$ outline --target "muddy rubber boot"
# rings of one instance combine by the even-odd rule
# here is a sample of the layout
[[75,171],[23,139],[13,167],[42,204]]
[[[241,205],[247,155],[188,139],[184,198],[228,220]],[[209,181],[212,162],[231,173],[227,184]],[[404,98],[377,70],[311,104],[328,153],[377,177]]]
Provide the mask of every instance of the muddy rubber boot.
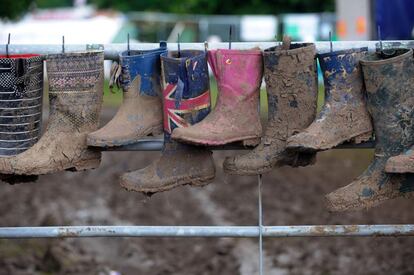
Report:
[[346,141],[352,141],[355,143],[359,143],[370,140],[372,133],[372,123],[366,107],[365,90],[361,68],[359,62],[360,59],[367,54],[367,48],[360,48],[326,53],[318,55],[319,62],[323,73],[325,88],[325,103],[321,111],[314,122],[304,131],[289,138],[287,148],[300,151],[318,151],[330,149]]
[[88,149],[86,143],[86,135],[98,128],[99,116],[102,104],[103,86],[103,52],[86,52],[82,53],[52,54],[47,57],[46,63],[49,86],[50,113],[48,126],[44,134],[34,146],[17,156],[0,159],[0,173],[23,175],[40,175],[65,170],[79,171],[98,167],[101,159],[101,152]]
[[[25,151],[34,145],[40,137],[41,133],[42,108],[43,88],[43,63],[44,57],[36,54],[21,54],[17,55],[0,56],[0,157],[5,157],[17,155]],[[1,174],[0,179],[1,180],[11,184],[35,181],[39,177],[35,176],[24,176]]]
[[161,76],[160,54],[166,51],[166,42],[161,42],[160,47],[154,50],[142,51],[131,50],[122,52],[119,57],[120,62],[120,66],[113,71],[113,78],[120,74],[119,80],[115,79],[115,82],[119,83],[123,90],[123,102],[113,119],[101,129],[88,135],[87,142],[88,146],[106,147],[126,145],[137,142],[140,139],[149,135],[158,135],[162,133],[162,116],[161,87],[160,74]]
[[245,145],[256,145],[259,141],[262,131],[259,114],[259,97],[263,66],[261,51],[257,49],[249,50],[226,50],[220,49],[208,51],[208,60],[218,83],[218,92],[217,103],[213,111],[202,121],[190,127],[182,128],[176,128],[173,132],[172,139],[192,144],[207,145],[221,145],[238,141],[243,141]]
[[317,94],[317,77],[315,57],[316,51],[314,44],[291,44],[287,42],[281,46],[273,47],[264,51],[264,71],[268,100],[268,124],[260,144],[247,154],[226,158],[223,164],[225,173],[244,175],[255,175],[269,172],[272,168],[284,165],[299,166],[305,166],[315,162],[315,154],[303,154],[295,152],[287,152],[286,147],[287,139],[292,135],[306,128],[314,119],[316,114]]
[[171,140],[171,133],[174,128],[187,127],[204,119],[210,111],[210,103],[209,80],[206,53],[202,51],[181,51],[179,57],[176,51],[161,54],[163,80],[163,105],[165,142],[161,157],[150,165],[142,169],[124,174],[121,178],[121,186],[128,190],[140,192],[150,195],[154,193],[170,190],[176,187],[184,185],[203,186],[209,183],[215,176],[215,169],[211,151],[206,149],[184,144]]
[[362,67],[367,94],[367,102],[368,110],[372,117],[376,140],[374,160],[366,170],[352,183],[327,195],[327,202],[330,210],[335,211],[353,210],[373,207],[385,200],[408,195],[414,190],[414,175],[408,174],[387,174],[384,170],[386,162],[389,157],[401,154],[404,150],[414,143],[414,66],[413,51],[406,49],[398,49],[394,55],[385,59],[379,54],[372,54],[361,59]]

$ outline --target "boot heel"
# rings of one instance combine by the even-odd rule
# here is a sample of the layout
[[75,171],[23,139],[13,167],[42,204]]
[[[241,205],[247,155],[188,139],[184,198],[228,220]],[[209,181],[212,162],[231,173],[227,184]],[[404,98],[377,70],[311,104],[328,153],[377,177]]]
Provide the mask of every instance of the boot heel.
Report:
[[260,138],[250,138],[252,139],[247,139],[242,141],[243,146],[249,147],[253,147],[258,145],[260,142]]
[[65,169],[72,172],[84,171],[85,170],[95,169],[99,167],[100,165],[101,160],[100,158],[98,159],[89,159],[81,160],[74,164],[73,168]]
[[368,132],[366,132],[351,139],[351,142],[355,144],[358,144],[369,141],[372,137],[372,132],[370,131]]

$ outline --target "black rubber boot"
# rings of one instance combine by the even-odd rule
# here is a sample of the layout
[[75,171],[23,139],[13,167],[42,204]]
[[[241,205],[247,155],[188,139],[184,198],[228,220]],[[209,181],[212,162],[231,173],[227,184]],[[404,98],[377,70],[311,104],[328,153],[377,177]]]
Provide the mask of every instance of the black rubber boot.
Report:
[[398,49],[394,55],[386,58],[379,54],[370,55],[361,59],[362,68],[367,92],[367,102],[368,110],[372,117],[376,140],[374,160],[361,176],[357,178],[354,182],[327,195],[328,207],[334,211],[352,210],[372,207],[386,200],[398,197],[411,195],[414,190],[414,175],[409,174],[403,175],[389,174],[385,173],[384,169],[387,159],[393,156],[398,155],[414,143],[414,66],[413,51],[406,49]]

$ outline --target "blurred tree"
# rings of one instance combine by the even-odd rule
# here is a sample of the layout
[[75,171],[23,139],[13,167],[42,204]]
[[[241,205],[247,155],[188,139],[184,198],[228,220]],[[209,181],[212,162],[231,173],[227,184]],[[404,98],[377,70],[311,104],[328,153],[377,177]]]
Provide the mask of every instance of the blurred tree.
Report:
[[34,0],[34,1],[32,0],[32,2],[35,2],[37,8],[50,8],[63,7],[72,6],[73,2],[73,0]]
[[[88,2],[93,4],[100,8],[108,8],[118,10],[125,12],[130,11],[154,11],[180,13],[213,14],[275,14],[293,12],[309,12],[334,11],[334,0],[249,0],[241,1],[237,3],[233,0],[171,0],[167,1],[159,0],[132,1],[128,0],[88,0]],[[2,0],[2,7],[0,10],[0,18],[5,18],[14,19],[29,9],[31,4],[35,4],[35,7],[42,8],[48,8],[68,6],[72,6],[73,0]]]
[[96,5],[100,8],[111,8],[123,11],[157,11],[179,13],[217,14],[275,14],[291,12],[311,12],[334,11],[334,0],[251,0],[247,0],[237,3],[233,0],[169,0],[168,2],[160,0],[132,1],[125,0],[90,0],[90,2]]
[[29,7],[32,2],[32,0],[17,0],[19,1],[13,0],[2,0],[1,3],[2,7],[0,9],[0,18],[13,19],[17,18],[18,17],[28,10]]

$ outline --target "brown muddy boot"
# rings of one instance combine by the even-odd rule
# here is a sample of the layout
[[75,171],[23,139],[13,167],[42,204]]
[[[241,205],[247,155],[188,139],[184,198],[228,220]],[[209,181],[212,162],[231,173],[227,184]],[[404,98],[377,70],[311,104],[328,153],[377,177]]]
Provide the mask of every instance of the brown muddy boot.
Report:
[[315,154],[303,154],[286,151],[287,139],[291,136],[307,127],[314,119],[316,114],[317,94],[317,78],[315,56],[315,44],[291,44],[287,40],[283,45],[264,50],[264,72],[269,104],[268,115],[268,124],[264,135],[260,144],[247,154],[226,158],[223,164],[225,173],[241,175],[255,175],[269,172],[274,167],[285,165],[298,166],[305,166],[315,162]]
[[243,141],[245,145],[254,145],[258,144],[262,131],[259,114],[259,97],[263,66],[262,55],[260,49],[246,50],[234,50],[220,49],[208,51],[208,60],[218,83],[218,93],[217,104],[210,114],[200,122],[189,127],[181,128],[176,128],[173,132],[172,139],[192,144],[207,145],[222,145],[233,142],[239,141]]
[[133,143],[146,136],[151,135],[158,135],[162,133],[162,111],[160,79],[160,54],[166,51],[166,46],[165,42],[161,42],[160,47],[154,50],[142,51],[134,51],[134,50],[122,52],[119,57],[120,65],[113,72],[115,79],[121,69],[120,77],[115,80],[123,88],[123,102],[113,119],[101,129],[88,135],[87,142],[88,146],[106,147],[127,145]]
[[413,51],[406,49],[397,49],[394,55],[386,58],[377,53],[365,57],[361,59],[362,68],[367,92],[367,102],[368,110],[372,117],[376,140],[374,160],[366,170],[352,183],[327,195],[328,208],[333,211],[339,211],[369,208],[389,199],[411,195],[414,190],[414,174],[388,174],[384,172],[385,163],[389,157],[401,154],[404,150],[414,143],[414,66]]
[[367,54],[367,48],[360,48],[326,53],[318,55],[319,62],[323,73],[325,86],[325,103],[321,111],[314,122],[302,132],[293,136],[288,139],[288,148],[300,151],[318,151],[330,149],[346,141],[354,141],[354,143],[360,143],[369,140],[372,135],[372,123],[366,107],[365,97],[365,90],[361,68],[359,62],[360,58]]
[[180,51],[180,55],[176,52],[162,53],[161,58],[164,83],[163,97],[164,127],[165,134],[164,149],[160,158],[145,168],[124,174],[120,183],[125,189],[144,193],[149,195],[158,192],[166,191],[182,185],[202,186],[208,184],[215,176],[215,168],[211,151],[193,146],[182,144],[172,140],[170,136],[173,129],[177,127],[187,127],[205,118],[210,110],[210,103],[209,80],[206,53],[202,51]]
[[87,148],[86,141],[87,134],[97,129],[102,102],[103,88],[103,52],[87,52],[83,53],[52,54],[48,56],[46,61],[49,86],[50,113],[48,126],[44,134],[38,142],[28,150],[16,156],[0,159],[0,173],[23,175],[37,175],[51,173],[64,170],[84,170],[98,167],[101,159],[101,153]]

